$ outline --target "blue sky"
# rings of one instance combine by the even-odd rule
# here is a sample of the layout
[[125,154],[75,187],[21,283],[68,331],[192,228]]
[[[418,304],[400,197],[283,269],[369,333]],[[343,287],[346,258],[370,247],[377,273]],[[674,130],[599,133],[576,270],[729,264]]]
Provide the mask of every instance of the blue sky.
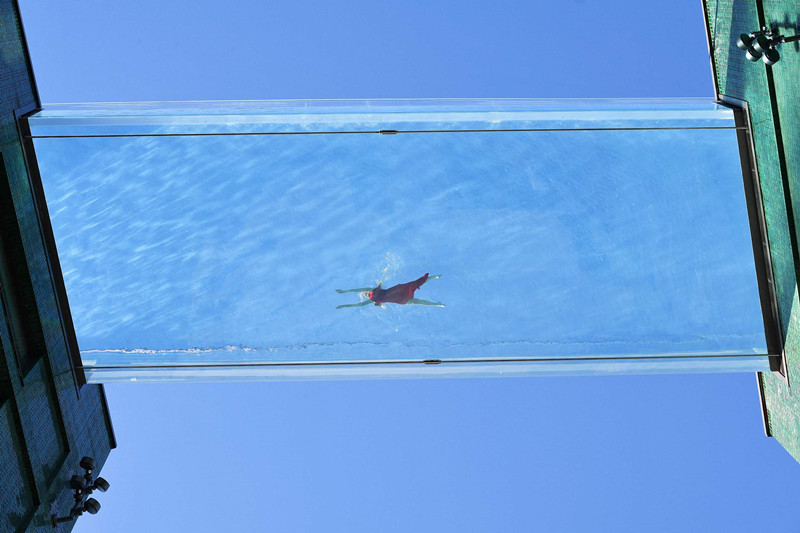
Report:
[[[798,465],[776,442],[763,436],[754,374],[723,375],[209,384],[145,384],[108,386],[107,392],[119,443],[102,473],[113,486],[101,499],[101,514],[80,519],[78,531],[238,530],[243,531],[577,531],[790,530],[791,516],[774,512],[798,500]],[[477,7],[445,2],[380,6],[370,2],[270,2],[205,3],[193,2],[84,3],[78,6],[49,2],[23,3],[22,11],[43,102],[294,98],[465,97],[600,97],[713,96],[700,3],[643,2],[495,2]]]

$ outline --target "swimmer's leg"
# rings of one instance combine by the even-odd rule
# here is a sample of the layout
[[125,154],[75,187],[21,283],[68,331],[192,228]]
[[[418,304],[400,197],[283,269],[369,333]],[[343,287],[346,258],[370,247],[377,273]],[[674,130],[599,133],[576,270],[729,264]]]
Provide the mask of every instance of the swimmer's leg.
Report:
[[441,275],[429,275],[422,284],[423,285],[432,279],[437,279],[441,278]]
[[355,307],[360,307],[368,305],[375,303],[374,302],[370,300],[366,300],[359,303],[353,304],[346,304],[337,306],[336,309]]
[[426,282],[431,280],[433,279],[437,279],[441,278],[441,275],[429,275],[427,279],[426,278]]
[[422,305],[428,306],[445,307],[445,305],[440,302],[433,302],[425,300],[415,298],[411,298],[406,302],[407,304]]
[[340,294],[346,293],[363,292],[368,292],[375,289],[375,287],[368,287],[366,288],[359,288],[346,290],[336,289],[336,292]]

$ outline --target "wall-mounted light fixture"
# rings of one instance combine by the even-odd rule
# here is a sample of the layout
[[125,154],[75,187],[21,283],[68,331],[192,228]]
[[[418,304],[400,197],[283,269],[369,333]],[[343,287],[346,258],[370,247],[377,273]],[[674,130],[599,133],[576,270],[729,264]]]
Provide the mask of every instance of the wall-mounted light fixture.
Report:
[[110,485],[104,478],[100,477],[92,480],[92,473],[95,467],[94,460],[90,457],[83,457],[80,462],[80,467],[86,472],[83,476],[76,474],[72,476],[69,482],[70,488],[73,490],[75,503],[68,516],[60,517],[52,516],[52,524],[55,529],[59,524],[73,520],[84,513],[95,514],[100,510],[100,503],[94,498],[86,498],[95,491],[106,492]]
[[765,26],[759,31],[752,32],[748,34],[742,32],[737,42],[737,47],[746,52],[746,56],[748,60],[755,62],[762,58],[764,63],[771,66],[780,61],[780,54],[777,49],[778,46],[787,42],[792,42],[800,40],[800,35],[788,37],[779,34],[778,30],[774,28],[768,28]]

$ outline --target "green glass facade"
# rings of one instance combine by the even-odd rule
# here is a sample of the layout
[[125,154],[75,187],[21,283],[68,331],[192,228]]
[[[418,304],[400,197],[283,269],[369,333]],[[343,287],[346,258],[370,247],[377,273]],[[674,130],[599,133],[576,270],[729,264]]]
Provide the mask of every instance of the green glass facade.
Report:
[[800,196],[800,107],[797,103],[800,56],[796,43],[784,45],[780,62],[770,68],[761,62],[750,62],[736,45],[739,35],[756,30],[764,26],[775,27],[788,36],[796,34],[797,3],[792,1],[767,2],[760,0],[737,1],[727,0],[707,0],[704,5],[709,34],[709,42],[717,95],[720,99],[747,104],[752,125],[756,167],[760,178],[783,342],[784,367],[781,374],[759,373],[759,386],[762,396],[767,434],[775,437],[796,459],[800,461],[800,403],[793,391],[800,376],[800,329],[798,291],[800,276],[800,251],[798,235],[798,203]]
[[[67,305],[56,289],[60,273],[57,259],[48,244],[49,221],[37,190],[35,161],[27,160],[18,127],[18,117],[40,108],[16,1],[0,1],[0,35],[4,36],[0,50],[0,149],[0,216],[2,223],[0,230],[0,425],[0,532],[53,531],[51,516],[68,514],[74,502],[68,483],[73,474],[84,474],[77,464],[84,455],[94,457],[99,471],[115,442],[102,386],[83,384],[83,377],[73,364],[75,354]],[[60,524],[59,531],[69,531],[75,523]]]

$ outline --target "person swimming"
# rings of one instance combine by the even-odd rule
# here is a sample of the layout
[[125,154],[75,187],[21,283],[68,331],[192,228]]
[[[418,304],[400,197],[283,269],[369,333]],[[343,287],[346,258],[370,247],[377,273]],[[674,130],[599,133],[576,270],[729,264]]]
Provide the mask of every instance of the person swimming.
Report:
[[416,280],[409,282],[395,285],[387,289],[382,289],[382,281],[376,287],[360,288],[346,290],[336,289],[336,292],[340,294],[357,292],[362,293],[366,296],[367,300],[354,304],[346,304],[337,306],[336,309],[351,307],[359,307],[371,304],[382,307],[386,303],[395,303],[401,305],[407,305],[405,304],[445,307],[441,302],[435,302],[414,298],[415,292],[430,279],[439,279],[441,275],[431,276],[427,273]]

